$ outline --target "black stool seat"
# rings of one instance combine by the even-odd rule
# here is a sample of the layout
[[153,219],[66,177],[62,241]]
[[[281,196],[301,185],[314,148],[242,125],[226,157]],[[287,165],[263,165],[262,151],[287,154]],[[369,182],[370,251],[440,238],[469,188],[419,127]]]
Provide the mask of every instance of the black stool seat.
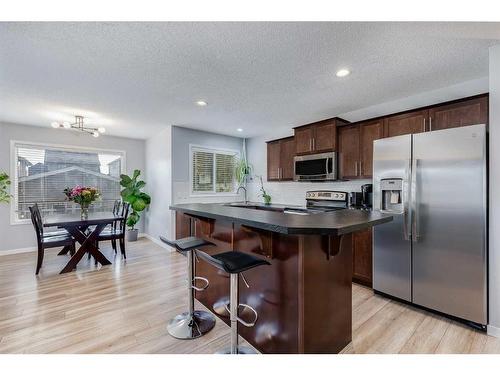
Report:
[[202,251],[195,252],[203,259],[214,266],[230,274],[237,274],[255,267],[263,265],[270,265],[270,263],[266,261],[246,253],[235,251],[223,252],[212,256]]
[[180,252],[185,252],[197,248],[205,246],[216,246],[213,243],[197,237],[187,237],[172,241],[167,239],[160,235],[160,240],[170,246],[176,248]]

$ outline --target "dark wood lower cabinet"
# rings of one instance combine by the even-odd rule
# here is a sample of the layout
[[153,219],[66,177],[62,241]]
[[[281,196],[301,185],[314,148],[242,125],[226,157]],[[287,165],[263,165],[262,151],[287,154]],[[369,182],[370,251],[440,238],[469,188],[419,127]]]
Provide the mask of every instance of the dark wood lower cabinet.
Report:
[[372,285],[372,228],[353,233],[353,281],[371,287]]
[[[239,333],[262,353],[338,353],[351,341],[352,321],[352,234],[345,234],[341,242],[339,237],[315,235],[287,235],[244,226],[227,220],[214,220],[201,218],[195,220],[196,235],[215,243],[216,247],[207,247],[202,250],[214,254],[225,251],[236,250],[267,258],[272,265],[255,268],[244,272],[251,288],[246,288],[243,282],[240,282],[239,301],[252,306],[257,310],[259,317],[254,327],[239,326]],[[209,288],[196,294],[196,299],[215,313],[213,305],[227,302],[229,297],[229,276],[200,260],[196,265],[196,275],[206,277],[210,282]],[[176,232],[177,238],[188,235],[189,224],[186,215],[176,212],[176,223],[181,225]],[[243,313],[241,317],[246,320],[251,319]],[[228,324],[228,317],[220,317]]]

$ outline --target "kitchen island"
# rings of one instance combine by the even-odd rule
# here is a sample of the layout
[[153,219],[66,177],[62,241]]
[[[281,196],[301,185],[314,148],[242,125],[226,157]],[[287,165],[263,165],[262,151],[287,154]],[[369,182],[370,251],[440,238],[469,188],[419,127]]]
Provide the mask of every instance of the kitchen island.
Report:
[[[391,221],[392,216],[375,212],[345,209],[339,211],[300,215],[286,214],[283,206],[254,204],[180,204],[169,207],[176,212],[176,238],[190,236],[190,218],[194,218],[193,234],[213,242],[216,246],[202,249],[210,254],[231,250],[246,252],[267,258],[271,265],[250,270],[243,273],[251,287],[240,284],[239,301],[255,308],[260,316],[254,327],[241,326],[238,333],[262,353],[339,353],[352,339],[352,232]],[[204,262],[198,262],[196,266],[196,275],[207,278],[210,282],[209,288],[196,294],[197,299],[229,324],[224,307],[229,297],[229,275],[215,269]],[[240,310],[241,318],[246,319],[246,311]]]

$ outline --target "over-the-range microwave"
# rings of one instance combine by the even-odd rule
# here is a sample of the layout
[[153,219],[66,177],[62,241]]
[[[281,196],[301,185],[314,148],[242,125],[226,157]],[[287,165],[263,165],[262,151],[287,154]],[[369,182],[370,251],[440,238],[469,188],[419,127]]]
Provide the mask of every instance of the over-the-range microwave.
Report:
[[336,180],[337,176],[337,157],[335,152],[327,152],[318,154],[299,156],[294,156],[294,181],[327,181]]

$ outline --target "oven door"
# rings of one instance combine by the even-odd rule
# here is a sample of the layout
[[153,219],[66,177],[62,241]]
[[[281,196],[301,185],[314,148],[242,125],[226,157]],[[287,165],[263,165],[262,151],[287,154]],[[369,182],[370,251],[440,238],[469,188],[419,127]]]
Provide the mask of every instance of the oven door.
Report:
[[336,152],[329,152],[326,153],[294,157],[294,181],[319,181],[336,180]]

